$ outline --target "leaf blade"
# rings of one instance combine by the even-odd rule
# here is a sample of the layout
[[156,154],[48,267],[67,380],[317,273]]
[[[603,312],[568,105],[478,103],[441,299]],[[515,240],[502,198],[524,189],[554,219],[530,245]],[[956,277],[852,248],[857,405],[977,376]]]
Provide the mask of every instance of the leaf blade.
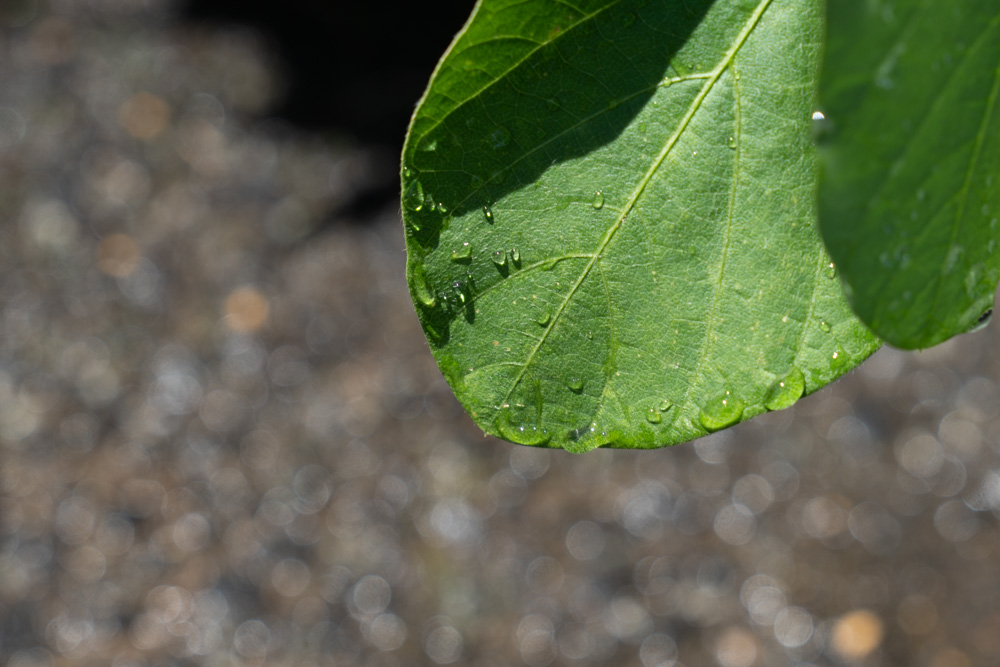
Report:
[[[427,192],[442,193],[446,214],[431,214],[436,195],[418,211],[405,208],[411,289],[425,279],[453,290],[439,292],[431,308],[417,306],[435,356],[469,414],[488,432],[523,444],[544,444],[582,451],[598,446],[660,447],[703,435],[764,411],[773,385],[798,370],[803,377],[800,393],[810,393],[852,367],[878,346],[849,313],[836,284],[823,274],[828,262],[814,227],[815,158],[807,133],[818,55],[819,4],[813,0],[765,0],[751,3],[662,3],[648,8],[628,1],[604,7],[599,20],[577,26],[470,104],[478,113],[466,114],[457,108],[431,131],[412,131],[404,151],[404,189],[420,182]],[[584,90],[578,97],[565,96],[543,117],[516,110],[527,89],[542,100],[567,92],[566,80]],[[477,258],[458,269],[452,248],[474,246]],[[467,152],[441,149],[452,132],[454,142],[475,147]],[[799,38],[803,30],[811,37],[805,53]],[[618,77],[602,82],[595,77],[612,70]],[[491,169],[502,168],[503,179],[490,180]],[[635,48],[615,55],[615,43]],[[564,56],[584,53],[582,64]],[[436,139],[435,151],[419,150]]]

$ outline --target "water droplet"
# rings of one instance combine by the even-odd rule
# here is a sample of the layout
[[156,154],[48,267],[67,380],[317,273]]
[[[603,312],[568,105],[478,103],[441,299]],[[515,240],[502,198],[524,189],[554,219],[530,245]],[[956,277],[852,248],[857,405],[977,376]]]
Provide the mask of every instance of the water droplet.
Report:
[[572,378],[567,384],[567,388],[571,391],[578,394],[582,392],[584,385],[584,381],[579,378]]
[[989,308],[978,318],[977,322],[967,331],[970,333],[976,332],[981,330],[988,326],[992,318],[993,313],[993,309]]
[[502,250],[497,250],[492,253],[492,260],[496,266],[500,267],[504,267],[507,262],[507,253]]
[[819,321],[819,328],[825,333],[831,332],[832,328],[830,324],[824,320]]
[[412,280],[413,292],[419,302],[425,306],[432,307],[436,304],[436,299],[433,292],[428,283],[425,275],[420,265],[416,265],[412,274]]
[[546,326],[550,323],[551,319],[551,315],[550,310],[546,309],[537,316],[534,320],[541,326]]
[[704,428],[711,432],[717,431],[737,423],[742,415],[745,408],[743,401],[733,396],[727,390],[725,393],[707,402],[702,408],[699,414],[699,421]]
[[494,220],[494,216],[492,211],[488,205],[484,205],[482,209],[483,211],[486,222],[492,224]]
[[402,171],[402,173],[403,177],[408,179],[413,176],[413,171],[408,167],[404,167]]
[[668,399],[663,399],[658,408],[661,413],[669,410],[673,405],[672,401]]
[[453,251],[451,257],[452,261],[462,263],[470,263],[472,256],[472,248],[469,242],[461,244],[463,245]]
[[461,281],[457,281],[452,284],[452,289],[454,294],[456,298],[461,304],[465,304],[467,299],[466,290],[466,284]]
[[593,332],[591,331],[587,331],[586,336],[588,340],[592,340],[593,338]]
[[831,279],[835,278],[838,274],[837,268],[833,262],[830,262],[825,269],[825,275]]
[[509,144],[511,136],[509,131],[504,128],[496,128],[490,135],[490,144],[493,149],[497,150],[505,148]]
[[736,136],[730,136],[727,144],[729,148],[735,150],[737,147],[737,141],[735,137]]
[[433,152],[437,150],[438,146],[438,142],[436,138],[421,142],[420,146],[418,148],[419,151],[429,152]]
[[592,205],[594,209],[599,210],[604,207],[605,197],[601,191],[595,191],[592,201]]
[[794,367],[787,375],[776,382],[770,389],[765,399],[765,407],[769,410],[781,410],[791,406],[805,393],[805,382],[803,373],[798,367]]
[[409,184],[404,192],[403,199],[403,203],[404,207],[411,211],[418,212],[422,210],[425,200],[425,196],[423,187],[419,181],[415,180]]
[[607,109],[611,110],[615,109],[620,104],[620,100],[616,99],[613,99],[608,102]]
[[447,213],[448,211],[444,204],[439,202],[437,206],[438,211],[443,215]]
[[654,407],[649,407],[645,413],[645,417],[646,421],[652,424],[657,424],[661,423],[662,419],[662,415],[658,409]]
[[824,120],[825,116],[822,112],[817,110],[817,111],[813,112],[812,117],[813,120]]
[[542,271],[552,271],[555,267],[558,261],[554,259],[548,259],[543,262],[540,267]]
[[510,256],[512,263],[516,266],[520,266],[521,260],[521,256],[519,250],[516,248],[512,248],[510,251]]
[[846,367],[849,361],[848,355],[844,348],[838,344],[835,350],[830,357],[830,366],[831,370],[838,371]]
[[541,429],[534,425],[521,425],[517,423],[510,409],[504,409],[496,421],[497,429],[501,437],[516,444],[535,446],[544,445],[552,438],[546,429]]

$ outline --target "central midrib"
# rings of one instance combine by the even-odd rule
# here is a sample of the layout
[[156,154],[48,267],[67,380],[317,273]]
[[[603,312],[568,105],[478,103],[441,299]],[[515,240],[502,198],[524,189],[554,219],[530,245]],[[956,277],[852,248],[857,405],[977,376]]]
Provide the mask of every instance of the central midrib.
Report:
[[[602,238],[597,248],[577,279],[562,301],[539,339],[528,355],[501,402],[501,406],[508,405],[511,396],[524,377],[527,370],[544,344],[574,295],[586,279],[607,246],[625,221],[653,177],[679,140],[706,98],[722,75],[731,64],[737,53],[750,35],[773,0],[763,0],[748,20],[730,48],[713,70],[678,125],[635,188],[613,224]],[[494,423],[500,414],[498,410]]]

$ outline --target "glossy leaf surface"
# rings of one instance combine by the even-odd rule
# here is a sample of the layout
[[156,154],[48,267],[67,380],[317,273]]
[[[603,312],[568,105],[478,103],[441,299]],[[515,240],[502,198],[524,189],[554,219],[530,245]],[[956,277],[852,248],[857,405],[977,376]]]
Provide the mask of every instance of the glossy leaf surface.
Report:
[[828,2],[828,47],[822,75],[821,106],[827,118],[819,136],[823,173],[819,197],[821,232],[845,280],[854,311],[877,333],[899,348],[924,348],[976,327],[991,311],[1000,269],[1000,86],[1000,4],[994,0],[957,0],[946,2],[916,0],[848,1]]
[[433,352],[460,401],[485,431],[514,442],[584,451],[600,446],[649,448],[683,442],[792,403],[847,371],[874,351],[878,342],[851,314],[815,229],[816,159],[810,136],[822,19],[819,0],[665,2],[590,0],[571,5],[553,1],[483,0],[440,64],[413,121],[403,155],[403,202],[411,292]]

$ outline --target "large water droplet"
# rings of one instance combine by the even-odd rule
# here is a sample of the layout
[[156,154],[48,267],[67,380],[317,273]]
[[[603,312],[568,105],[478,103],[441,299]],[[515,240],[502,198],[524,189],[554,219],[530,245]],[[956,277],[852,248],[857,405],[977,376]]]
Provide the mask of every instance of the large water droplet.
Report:
[[728,140],[727,144],[729,148],[735,150],[737,147],[737,141],[735,137],[736,136],[730,136]]
[[547,309],[546,309],[540,313],[536,316],[535,321],[541,326],[546,326],[550,323],[551,319],[551,312]]
[[595,191],[592,201],[592,205],[594,209],[599,210],[604,206],[605,201],[605,197],[601,191]]
[[403,199],[403,203],[404,207],[411,211],[418,212],[422,210],[425,202],[425,196],[423,187],[418,180],[414,180],[409,184],[404,192]]
[[662,422],[662,416],[660,411],[655,407],[651,407],[646,410],[645,415],[646,421],[652,424],[658,424]]
[[728,390],[723,394],[709,401],[703,406],[699,414],[699,421],[706,430],[713,432],[730,426],[738,422],[745,408],[743,401],[735,397]]
[[992,318],[993,312],[993,308],[987,310],[979,317],[977,321],[968,331],[970,333],[976,332],[981,330],[988,326]]
[[494,223],[494,215],[491,209],[488,205],[484,205],[482,209],[483,211],[484,217],[487,223]]
[[501,437],[516,444],[538,446],[546,444],[551,438],[549,432],[534,425],[519,424],[510,409],[503,409],[496,422],[497,428]]
[[658,409],[661,413],[669,410],[673,405],[672,401],[668,399],[663,399],[659,405]]
[[571,391],[578,394],[582,392],[584,385],[584,381],[580,378],[571,378],[567,383],[567,388]]
[[830,333],[832,329],[831,325],[824,320],[819,321],[819,327],[822,331],[826,333]]
[[451,257],[452,261],[460,263],[467,263],[471,262],[472,256],[472,248],[469,242],[465,242],[460,247],[453,251]]
[[765,399],[765,407],[769,410],[781,410],[791,406],[803,395],[805,388],[805,382],[803,373],[798,367],[794,367],[787,375],[776,382],[770,389]]
[[499,267],[504,267],[507,262],[507,253],[502,250],[498,250],[493,252],[491,258],[495,265]]

